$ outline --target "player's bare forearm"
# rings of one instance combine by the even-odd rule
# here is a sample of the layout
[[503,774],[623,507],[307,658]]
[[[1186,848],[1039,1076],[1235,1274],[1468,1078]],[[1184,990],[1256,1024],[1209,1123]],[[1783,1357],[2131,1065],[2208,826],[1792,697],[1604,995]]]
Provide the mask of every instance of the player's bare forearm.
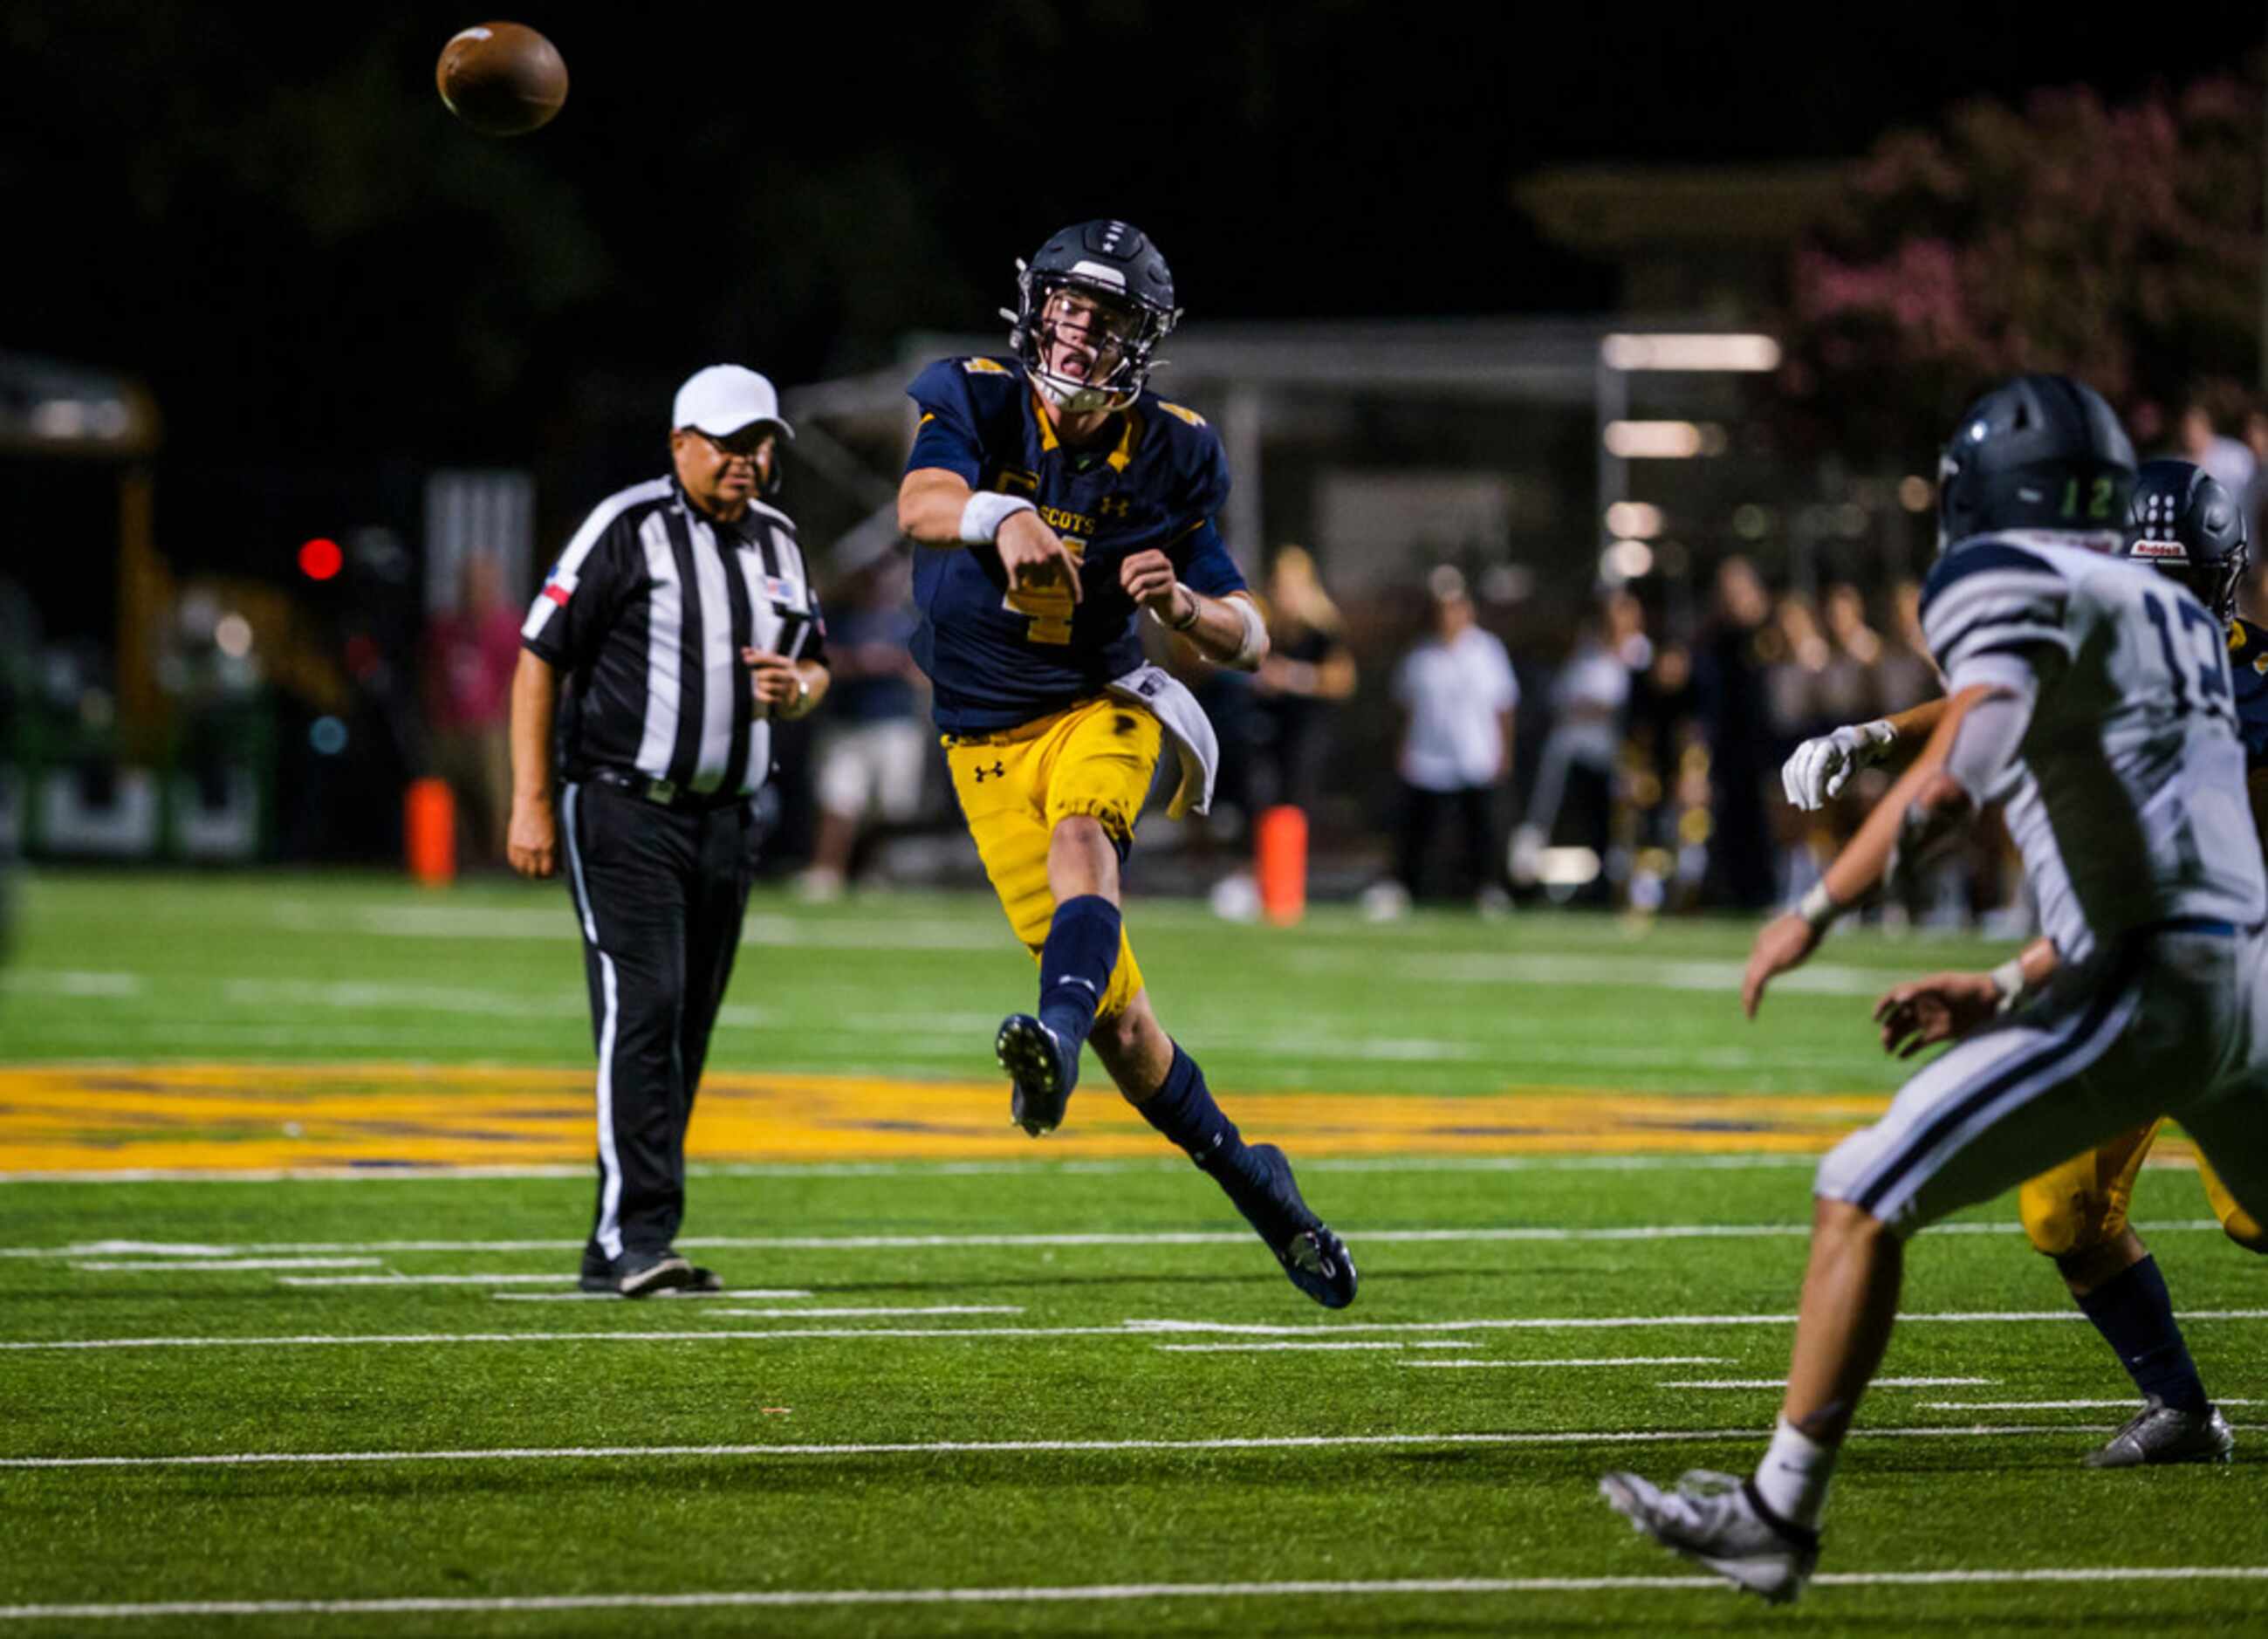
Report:
[[1941,696],[1883,719],[1892,730],[1895,736],[1886,754],[1889,758],[1896,759],[1927,741],[1940,723],[1950,703]]
[[959,474],[941,469],[925,468],[908,472],[902,482],[897,503],[900,532],[920,545],[936,548],[956,548],[961,545],[961,519],[973,491]]
[[1835,904],[1847,906],[1859,903],[1880,887],[1911,808],[1919,802],[1925,809],[1951,819],[1970,804],[1967,794],[1943,770],[1962,719],[1992,690],[1985,685],[1974,685],[1950,700],[1927,703],[1914,712],[1934,710],[1934,723],[1924,748],[1864,822],[1857,834],[1828,868],[1822,882]]
[[1194,602],[1198,610],[1197,622],[1181,635],[1191,639],[1209,661],[1244,671],[1256,671],[1270,652],[1264,628],[1259,636],[1257,653],[1242,653],[1248,637],[1247,617],[1239,612],[1236,604],[1257,608],[1242,594],[1219,599],[1195,593],[1184,587],[1180,590]]

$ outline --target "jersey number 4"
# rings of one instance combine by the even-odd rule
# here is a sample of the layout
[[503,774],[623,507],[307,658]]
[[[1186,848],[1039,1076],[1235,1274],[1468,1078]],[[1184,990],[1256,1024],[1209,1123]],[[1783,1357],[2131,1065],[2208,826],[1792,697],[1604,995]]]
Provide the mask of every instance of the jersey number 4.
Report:
[[[1025,635],[1027,642],[1066,646],[1071,641],[1074,601],[1068,585],[1057,584],[1042,587],[1031,587],[1010,590],[1004,597],[1003,608],[1029,618]],[[1075,563],[1083,559],[1085,543],[1067,535],[1063,542]]]
[[[2227,667],[2227,637],[2220,621],[2187,599],[2175,601],[2171,616],[2164,601],[2146,592],[2142,598],[2147,618],[2155,630],[2161,653],[2170,676],[2178,713],[2185,715],[2193,709],[2234,721],[2231,689]],[[2183,663],[2176,649],[2189,647],[2194,664],[2194,699]]]

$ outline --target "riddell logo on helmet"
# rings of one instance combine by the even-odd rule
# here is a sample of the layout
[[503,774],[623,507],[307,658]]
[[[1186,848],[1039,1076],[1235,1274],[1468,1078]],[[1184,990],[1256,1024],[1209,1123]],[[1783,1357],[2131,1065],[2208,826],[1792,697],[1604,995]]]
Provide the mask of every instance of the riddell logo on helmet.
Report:
[[2138,539],[2131,549],[2130,556],[2138,558],[2162,561],[2187,563],[2189,557],[2186,548],[2179,541]]

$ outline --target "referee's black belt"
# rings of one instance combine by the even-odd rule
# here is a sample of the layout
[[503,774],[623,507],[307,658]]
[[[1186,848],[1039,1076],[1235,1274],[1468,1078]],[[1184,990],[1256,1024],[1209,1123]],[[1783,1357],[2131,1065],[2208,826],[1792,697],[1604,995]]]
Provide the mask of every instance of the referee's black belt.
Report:
[[652,778],[642,773],[612,767],[600,767],[590,771],[589,778],[669,811],[681,813],[700,813],[741,807],[747,800],[746,794],[723,791],[699,792],[682,787],[667,779]]

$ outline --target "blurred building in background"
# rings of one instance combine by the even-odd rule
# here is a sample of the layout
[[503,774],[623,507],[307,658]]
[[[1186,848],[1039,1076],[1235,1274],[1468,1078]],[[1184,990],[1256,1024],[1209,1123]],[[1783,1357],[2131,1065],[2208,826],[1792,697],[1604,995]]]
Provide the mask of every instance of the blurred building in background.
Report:
[[[1933,455],[1947,416],[1986,379],[2020,366],[2073,369],[2118,402],[2143,451],[2207,462],[2258,512],[2268,497],[2268,401],[2260,397],[2263,102],[2257,85],[2210,78],[2114,105],[2084,87],[1964,103],[1846,158],[1698,165],[1538,164],[1499,180],[1484,225],[1396,249],[1417,291],[1501,288],[1502,314],[1529,305],[1521,259],[1593,269],[1596,308],[1574,317],[1314,318],[1314,291],[1287,284],[1285,317],[1228,321],[1198,299],[1152,384],[1220,433],[1235,481],[1221,530],[1266,598],[1284,665],[1215,685],[1225,743],[1244,749],[1210,825],[1145,827],[1145,887],[1201,891],[1237,871],[1255,808],[1288,798],[1307,811],[1314,891],[1350,895],[1388,873],[1401,792],[1392,676],[1427,625],[1426,572],[1453,565],[1520,679],[1504,875],[1518,897],[1661,910],[1768,905],[1810,880],[1879,781],[1808,817],[1778,801],[1778,761],[1805,734],[1914,704],[1935,685],[1913,624],[1914,587],[1934,552]],[[164,417],[128,360],[97,368],[0,353],[0,498],[23,544],[0,565],[0,680],[15,705],[0,731],[0,836],[37,858],[197,862],[399,860],[403,786],[436,772],[455,784],[470,859],[493,847],[496,726],[512,616],[592,500],[654,469],[652,382],[682,373],[624,321],[585,362],[556,316],[606,297],[652,324],[594,231],[563,172],[482,224],[499,255],[559,264],[524,324],[496,307],[498,272],[448,316],[469,397],[437,410],[447,435],[365,446],[321,428],[371,426],[350,395],[385,361],[307,382],[254,433],[214,425],[215,402],[247,416],[255,388],[175,373]],[[909,792],[905,749],[924,733],[901,669],[893,499],[912,426],[905,383],[936,356],[1005,351],[1005,335],[914,330],[801,349],[833,361],[785,395],[799,431],[785,478],[808,544],[829,557],[863,678],[833,721],[782,735],[768,865],[831,893],[866,859],[888,880],[976,880],[975,860],[941,831],[935,773]],[[812,333],[855,329],[850,289],[905,327],[984,310],[919,221],[888,226],[930,260],[813,248],[763,289]],[[1984,856],[1947,868],[1894,914],[1951,920],[2002,903],[2000,861]],[[445,130],[419,137],[437,176],[538,175],[531,153],[569,152],[593,175],[609,161],[592,150],[468,148]],[[696,316],[703,349],[784,345],[780,324],[712,292]],[[462,204],[372,188],[358,207],[382,222],[458,221]],[[888,166],[825,184],[876,201],[905,194]],[[344,233],[318,210],[292,233]]]

